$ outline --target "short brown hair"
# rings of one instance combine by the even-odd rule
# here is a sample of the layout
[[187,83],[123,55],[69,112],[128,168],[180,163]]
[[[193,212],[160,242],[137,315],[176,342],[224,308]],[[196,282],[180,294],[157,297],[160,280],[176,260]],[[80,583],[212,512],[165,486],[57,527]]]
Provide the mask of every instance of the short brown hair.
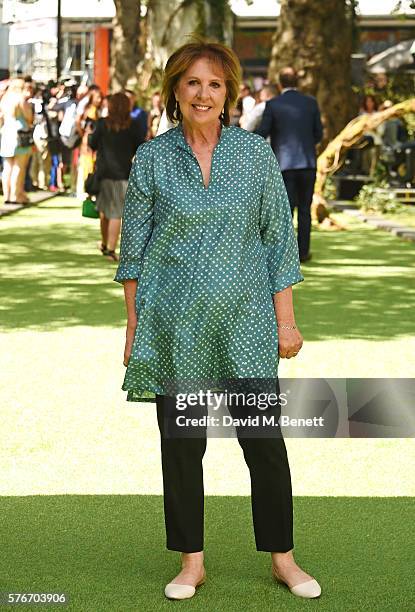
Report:
[[119,92],[108,96],[108,115],[105,119],[105,122],[108,129],[118,132],[129,127],[131,123],[131,114],[130,116],[131,109],[129,97],[123,92]]
[[279,73],[279,81],[280,85],[284,88],[291,87],[297,87],[298,83],[298,78],[296,70],[292,67],[288,66],[281,69]]
[[233,50],[220,43],[208,41],[198,36],[192,35],[192,42],[184,44],[173,53],[168,60],[165,68],[162,89],[162,94],[168,119],[173,122],[182,121],[182,114],[176,102],[174,90],[180,78],[195,61],[201,58],[206,58],[220,66],[223,70],[225,76],[226,92],[227,90],[222,120],[225,125],[230,125],[230,108],[235,105],[239,95],[239,86],[241,79],[241,67],[237,56]]

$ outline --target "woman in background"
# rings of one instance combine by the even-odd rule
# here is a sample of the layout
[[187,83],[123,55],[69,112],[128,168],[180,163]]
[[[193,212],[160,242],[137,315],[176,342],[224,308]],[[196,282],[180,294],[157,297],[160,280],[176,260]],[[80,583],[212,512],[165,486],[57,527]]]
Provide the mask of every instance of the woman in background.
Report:
[[120,92],[108,97],[108,117],[98,119],[94,133],[88,135],[88,143],[92,150],[97,151],[96,170],[100,177],[100,189],[97,199],[97,208],[100,214],[101,243],[100,250],[109,260],[118,261],[118,256],[115,252],[119,237],[124,200],[132,161],[138,145],[145,141],[146,133],[146,127],[140,122],[131,118],[129,97],[124,93]]
[[0,155],[4,161],[2,180],[4,199],[5,203],[16,203],[27,204],[29,200],[24,190],[24,183],[27,166],[33,146],[21,146],[19,142],[19,131],[31,129],[33,119],[33,112],[25,88],[25,83],[23,79],[13,79],[10,84],[0,103],[0,111],[3,125],[1,135]]
[[82,136],[78,163],[77,184],[77,194],[82,197],[85,191],[84,188],[85,181],[88,175],[93,172],[95,160],[95,154],[88,145],[88,137],[94,129],[97,122],[100,116],[100,112],[102,104],[102,94],[99,88],[94,88],[91,92],[84,111],[78,118],[78,127],[79,131]]

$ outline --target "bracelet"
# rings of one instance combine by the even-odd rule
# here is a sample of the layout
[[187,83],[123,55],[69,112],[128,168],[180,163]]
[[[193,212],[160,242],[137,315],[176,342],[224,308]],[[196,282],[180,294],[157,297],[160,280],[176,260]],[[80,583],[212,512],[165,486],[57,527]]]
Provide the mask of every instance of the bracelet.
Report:
[[297,326],[295,325],[290,326],[285,324],[278,325],[277,323],[277,328],[283,329],[294,330],[292,329],[297,329]]

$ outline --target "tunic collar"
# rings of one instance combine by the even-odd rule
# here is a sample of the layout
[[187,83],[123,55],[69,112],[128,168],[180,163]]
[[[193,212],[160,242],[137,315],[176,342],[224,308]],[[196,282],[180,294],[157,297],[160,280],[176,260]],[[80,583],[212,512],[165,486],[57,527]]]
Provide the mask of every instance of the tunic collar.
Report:
[[[173,130],[175,134],[176,138],[176,146],[185,150],[193,155],[193,152],[190,146],[185,139],[183,129],[181,121]],[[226,138],[230,128],[230,126],[227,126],[222,123],[221,126],[221,131],[219,139],[217,144],[215,148],[222,144]]]

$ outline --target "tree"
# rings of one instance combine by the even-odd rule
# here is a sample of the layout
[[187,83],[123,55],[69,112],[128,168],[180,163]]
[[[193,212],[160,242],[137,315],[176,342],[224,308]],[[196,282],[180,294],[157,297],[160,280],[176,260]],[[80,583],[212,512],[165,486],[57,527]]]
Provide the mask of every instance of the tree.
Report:
[[325,129],[324,141],[330,140],[340,131],[351,117],[352,111],[351,68],[350,61],[353,39],[353,18],[356,1],[352,0],[281,0],[281,10],[274,39],[268,76],[271,81],[276,82],[279,70],[285,66],[292,65],[299,73],[301,90],[317,97],[322,112]]
[[116,11],[114,22],[111,65],[113,66],[111,86],[113,90],[128,86],[147,94],[151,82],[158,79],[168,57],[178,46],[186,41],[186,36],[194,32],[222,42],[230,43],[232,24],[232,16],[228,0],[140,0],[114,0]]
[[111,89],[116,90],[124,87],[128,84],[134,86],[137,71],[137,67],[142,55],[139,42],[140,34],[140,0],[114,0],[116,10],[116,14],[113,21],[113,34],[111,52]]
[[372,114],[365,114],[358,116],[348,123],[340,133],[329,143],[324,151],[319,155],[317,163],[317,176],[314,193],[314,204],[324,205],[323,189],[327,177],[337,171],[343,164],[347,151],[353,146],[357,144],[365,133],[375,130],[380,124],[393,118],[403,116],[407,114],[415,112],[415,97],[396,104],[384,110],[376,112]]

